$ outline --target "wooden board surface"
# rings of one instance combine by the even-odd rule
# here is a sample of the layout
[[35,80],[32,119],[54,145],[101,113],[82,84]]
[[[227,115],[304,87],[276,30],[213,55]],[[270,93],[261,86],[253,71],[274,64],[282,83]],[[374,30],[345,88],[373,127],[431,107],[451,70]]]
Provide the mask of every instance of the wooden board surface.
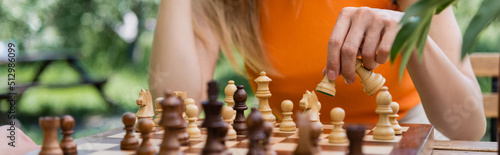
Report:
[[[372,135],[372,130],[367,130],[363,146],[364,154],[431,154],[433,146],[433,134],[434,126],[426,124],[400,124],[404,129],[403,136],[397,136],[395,140],[385,141],[373,140]],[[125,132],[121,129],[115,129],[109,131],[90,136],[77,139],[75,141],[78,145],[78,150],[79,154],[91,154],[95,155],[102,154],[134,154],[134,151],[121,151],[119,145]],[[273,131],[272,145],[273,149],[279,154],[292,154],[297,144],[298,136],[297,132],[281,132],[277,126]],[[324,125],[324,132],[320,137],[321,139],[320,143],[322,150],[322,154],[345,154],[348,149],[348,144],[328,144],[328,135],[333,127],[332,125]],[[247,154],[248,140],[244,137],[238,137],[238,139],[226,141],[226,145],[234,155]],[[185,154],[199,154],[203,148],[206,138],[206,130],[202,128],[202,138],[195,139],[191,139],[191,144],[188,146],[182,146],[181,149]],[[152,143],[157,146],[162,143],[163,131],[156,131],[153,136]],[[373,128],[375,124],[365,124],[369,129]],[[28,154],[37,154],[38,151],[33,151]]]

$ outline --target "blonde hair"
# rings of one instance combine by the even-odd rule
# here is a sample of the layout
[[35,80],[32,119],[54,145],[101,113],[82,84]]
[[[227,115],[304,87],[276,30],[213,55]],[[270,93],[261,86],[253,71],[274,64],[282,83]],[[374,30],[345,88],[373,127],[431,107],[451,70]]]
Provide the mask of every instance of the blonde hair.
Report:
[[200,27],[206,25],[201,25],[194,19],[199,18],[207,19],[208,25],[217,38],[220,48],[232,66],[238,73],[243,74],[241,67],[238,63],[235,53],[239,53],[243,59],[247,67],[254,72],[264,71],[271,72],[275,72],[271,64],[268,60],[265,54],[265,51],[261,36],[259,21],[259,8],[256,0],[192,0],[193,18],[193,26],[195,35],[203,41],[201,42],[206,42],[207,38],[204,36],[204,32],[201,31]]

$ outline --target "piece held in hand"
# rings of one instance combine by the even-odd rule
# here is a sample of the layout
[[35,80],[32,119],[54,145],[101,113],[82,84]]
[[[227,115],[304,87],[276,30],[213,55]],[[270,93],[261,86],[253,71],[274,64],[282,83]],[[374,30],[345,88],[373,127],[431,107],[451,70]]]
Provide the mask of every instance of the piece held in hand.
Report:
[[397,120],[397,118],[400,116],[397,114],[399,110],[399,104],[396,102],[391,102],[390,106],[393,111],[393,113],[389,115],[389,119],[393,129],[394,129],[396,135],[401,135],[402,133],[402,129]]
[[295,155],[319,155],[321,152],[321,148],[318,144],[320,140],[319,136],[321,135],[322,131],[321,126],[315,123],[310,121],[312,113],[303,113],[302,116],[299,116],[299,123],[298,121],[299,129],[299,141],[297,146],[294,152]]
[[303,98],[299,101],[299,105],[301,109],[304,109],[303,115],[310,113],[310,121],[316,124],[322,128],[322,123],[321,123],[319,115],[320,115],[319,111],[321,110],[321,103],[319,102],[317,97],[314,91],[307,91],[307,89],[305,94],[303,94]]
[[392,108],[391,110],[390,105],[392,101],[392,97],[390,93],[388,91],[388,87],[384,86],[377,95],[376,100],[377,104],[376,113],[379,114],[379,119],[375,129],[374,128],[373,134],[373,138],[377,140],[393,140],[395,137],[395,132],[390,122],[389,121],[389,114],[393,113]]
[[291,117],[293,113],[292,111],[293,109],[293,105],[292,101],[288,100],[284,100],[281,104],[281,106],[283,113],[283,119],[281,123],[280,124],[280,131],[295,131],[296,129],[296,125],[293,121],[292,117]]
[[317,85],[316,90],[317,91],[330,96],[334,97],[336,93],[335,84],[335,80],[329,80],[327,75],[325,75],[322,81]]
[[228,124],[228,130],[227,135],[226,135],[228,139],[233,140],[237,138],[237,136],[236,132],[233,128],[232,126],[233,120],[235,113],[232,107],[226,106],[224,106],[222,110],[222,117],[224,121],[224,122]]
[[255,95],[258,98],[259,102],[259,106],[258,110],[262,113],[262,116],[265,121],[269,122],[274,126],[276,122],[276,118],[272,113],[272,109],[270,108],[268,100],[272,95],[269,89],[269,83],[273,80],[266,76],[266,72],[262,71],[261,73],[260,71],[260,76],[254,80],[257,84],[258,86]]
[[40,150],[39,155],[62,155],[63,153],[62,149],[61,148],[58,143],[57,132],[58,126],[59,128],[60,121],[58,117],[43,117],[39,118],[39,125],[42,130],[43,134],[43,142]]
[[364,139],[366,127],[365,126],[361,126],[351,125],[346,127],[347,138],[349,139],[349,155],[362,155],[363,153],[362,149],[363,143],[363,137]]
[[228,128],[226,123],[222,121],[221,116],[221,112],[223,103],[217,101],[218,91],[217,82],[213,80],[208,83],[208,97],[209,97],[208,101],[203,102],[202,104],[205,114],[205,119],[202,124],[202,128],[203,127],[207,128],[207,139],[204,147],[201,154],[231,154],[228,150],[225,145],[225,140]]
[[68,115],[61,117],[61,121],[60,123],[63,137],[61,141],[60,146],[63,151],[64,154],[67,155],[76,155],[77,153],[77,146],[74,142],[72,135],[74,132],[73,127],[74,129],[75,122],[74,118],[72,116]]
[[[137,118],[140,122],[141,119],[147,119],[153,121],[154,111],[152,103],[152,99],[150,91],[147,88],[145,92],[143,89],[140,90],[138,99],[136,99],[136,103],[138,107],[139,105],[139,109],[136,114]],[[136,132],[140,132],[140,130],[136,123]],[[156,130],[154,126],[151,131],[155,131]]]
[[188,121],[187,132],[188,133],[190,138],[200,138],[201,136],[201,131],[198,127],[197,124],[198,116],[197,118],[198,112],[198,107],[194,104],[190,104],[186,106],[186,116],[188,117]]
[[134,127],[135,121],[136,123],[136,118],[135,114],[128,112],[122,116],[122,121],[124,125],[124,129],[126,132],[124,137],[120,143],[120,149],[123,150],[136,150],[139,145],[139,141],[138,140],[133,133]]
[[360,78],[361,84],[362,82],[364,92],[368,94],[370,96],[374,95],[377,91],[379,91],[384,84],[386,80],[382,75],[375,73],[372,71],[367,70],[366,68],[362,66],[362,62],[360,59],[356,59],[356,72]]
[[234,94],[234,98],[235,104],[233,108],[234,109],[235,109],[237,113],[236,114],[233,127],[234,129],[237,133],[237,135],[242,135],[246,136],[248,132],[248,129],[245,122],[246,122],[246,117],[245,119],[244,111],[248,109],[247,105],[246,107],[247,94],[244,89],[244,86],[242,85],[238,85],[237,88],[236,92]]
[[330,114],[332,121],[332,125],[334,125],[334,126],[329,136],[329,143],[334,143],[336,144],[345,143],[349,142],[347,140],[346,132],[342,127],[344,124],[343,119],[344,121],[345,115],[345,111],[341,108],[337,107],[333,109],[332,109],[330,113]]
[[154,128],[154,123],[152,120],[146,119],[142,119],[137,123],[139,128],[141,132],[142,142],[141,144],[136,151],[136,154],[139,155],[152,155],[156,154],[157,151],[150,141],[152,128]]
[[180,106],[180,101],[178,98],[174,97],[171,91],[167,91],[165,94],[165,99],[159,104],[162,106],[163,112],[162,117],[160,121],[160,125],[164,128],[164,135],[162,143],[160,145],[160,149],[159,154],[161,155],[178,154],[182,154],[182,151],[179,150],[180,144],[178,136],[179,129],[178,131],[179,126],[182,126],[183,120],[179,116],[178,110],[178,106]]

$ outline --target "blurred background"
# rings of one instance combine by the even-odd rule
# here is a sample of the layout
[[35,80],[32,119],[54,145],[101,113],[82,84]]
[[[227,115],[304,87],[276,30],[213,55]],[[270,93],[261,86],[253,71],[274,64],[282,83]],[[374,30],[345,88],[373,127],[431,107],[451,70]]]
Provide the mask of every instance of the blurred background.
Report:
[[[21,129],[39,145],[42,141],[42,134],[38,126],[38,117],[46,115],[60,116],[69,114],[76,118],[75,138],[87,136],[122,126],[121,115],[124,111],[136,112],[138,108],[135,103],[141,88],[148,89],[148,67],[159,0],[0,0],[0,62],[6,60],[8,43],[13,43],[17,46],[16,85],[22,87],[16,89],[23,94],[17,103],[16,115],[21,124]],[[500,52],[500,21],[497,20],[481,33],[474,51],[483,52]],[[249,89],[248,81],[242,76],[236,74],[221,54],[214,78],[221,82],[219,90],[223,90],[228,80],[234,80],[239,84],[243,84]],[[468,1],[460,0],[458,6],[454,10],[458,23],[463,33],[483,0]],[[9,103],[5,100],[0,100],[0,126],[5,124]],[[483,77],[477,77],[483,92],[491,92],[491,78]],[[7,84],[7,67],[5,63],[0,63],[0,79]],[[254,107],[256,102],[251,91],[248,91],[250,99],[249,106]],[[1,84],[0,93],[8,93],[7,85]],[[489,131],[482,140],[489,141]],[[223,98],[222,92],[219,97]]]

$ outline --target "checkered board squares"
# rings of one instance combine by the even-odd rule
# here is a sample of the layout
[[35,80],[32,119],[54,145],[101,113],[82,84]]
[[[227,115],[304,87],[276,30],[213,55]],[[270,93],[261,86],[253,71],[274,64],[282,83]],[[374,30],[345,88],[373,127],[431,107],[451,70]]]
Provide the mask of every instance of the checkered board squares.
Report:
[[[366,134],[364,140],[362,148],[364,153],[367,154],[417,154],[421,152],[425,146],[433,143],[426,143],[432,140],[432,136],[433,126],[422,124],[401,124],[403,130],[403,134],[395,137],[396,139],[387,141],[373,140],[373,134],[372,130],[366,130]],[[128,151],[120,150],[120,142],[125,134],[125,131],[121,129],[116,129],[91,136],[80,138],[75,140],[78,146],[78,154],[102,155],[119,154],[128,155],[135,154],[135,150]],[[278,155],[285,155],[292,154],[298,143],[298,131],[289,132],[279,131],[279,127],[273,128],[273,136],[271,140],[271,147],[275,150]],[[321,134],[319,144],[321,148],[321,154],[347,154],[349,143],[339,144],[330,144],[328,141],[328,136],[334,126],[331,125],[323,125],[323,134]],[[187,155],[199,155],[204,147],[206,139],[206,129],[201,128],[202,133],[202,137],[198,138],[191,138],[189,146],[181,146],[180,149]],[[247,154],[249,142],[245,137],[237,137],[237,140],[228,140],[224,143],[232,153],[234,155]],[[151,142],[159,151],[159,146],[162,142],[164,131],[158,131],[153,133]],[[376,124],[364,124],[369,129],[373,128]],[[140,133],[134,133],[141,143]],[[38,151],[28,153],[34,155],[38,154]]]

